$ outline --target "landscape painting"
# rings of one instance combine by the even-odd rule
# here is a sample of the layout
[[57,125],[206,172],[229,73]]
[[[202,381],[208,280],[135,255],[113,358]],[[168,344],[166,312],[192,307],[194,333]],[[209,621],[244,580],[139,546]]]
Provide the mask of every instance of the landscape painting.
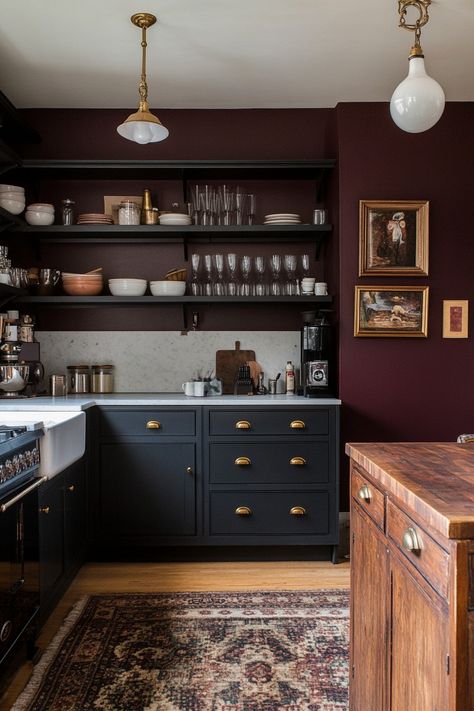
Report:
[[355,286],[355,309],[354,336],[389,336],[412,337],[427,337],[427,325],[428,295],[429,287],[400,287],[388,288],[384,286]]

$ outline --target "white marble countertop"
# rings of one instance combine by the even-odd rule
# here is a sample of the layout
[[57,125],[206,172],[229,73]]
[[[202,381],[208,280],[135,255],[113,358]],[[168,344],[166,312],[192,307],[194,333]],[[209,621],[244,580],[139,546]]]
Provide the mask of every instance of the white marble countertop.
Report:
[[218,397],[188,397],[181,393],[114,393],[101,395],[97,394],[73,395],[54,398],[49,396],[30,398],[6,399],[0,400],[0,412],[17,412],[34,411],[38,412],[57,411],[78,411],[85,410],[96,405],[111,406],[200,406],[204,405],[212,407],[221,406],[243,406],[247,407],[260,406],[278,407],[291,406],[296,406],[300,407],[320,405],[341,405],[341,400],[334,398],[306,398],[301,396],[289,395],[242,396],[226,395]]

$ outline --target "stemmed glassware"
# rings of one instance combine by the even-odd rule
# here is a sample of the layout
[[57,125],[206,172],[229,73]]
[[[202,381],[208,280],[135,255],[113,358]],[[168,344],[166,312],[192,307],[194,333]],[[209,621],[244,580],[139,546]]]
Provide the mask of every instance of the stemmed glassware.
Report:
[[214,262],[216,273],[216,279],[214,285],[214,294],[217,296],[222,296],[226,295],[226,287],[224,279],[224,258],[222,254],[214,254]]
[[229,296],[236,296],[239,290],[238,287],[238,282],[236,277],[237,263],[237,254],[233,253],[228,253],[226,256],[227,263],[227,267],[229,274],[229,279],[227,285],[227,292]]
[[204,261],[205,277],[203,287],[203,296],[213,296],[212,267],[212,259],[211,255],[204,255]]
[[250,274],[251,270],[251,265],[252,261],[250,256],[245,255],[241,257],[240,265],[242,277],[242,282],[240,288],[240,294],[243,296],[250,296],[251,294]]
[[309,261],[309,255],[307,254],[302,254],[301,257],[301,274],[302,278],[307,278],[309,275],[310,262]]
[[297,289],[296,278],[295,274],[297,264],[295,255],[284,255],[284,263],[285,269],[287,273],[287,278],[285,292],[288,295],[296,295]]
[[201,295],[202,291],[198,273],[199,269],[200,259],[200,254],[191,254],[191,265],[192,269],[191,284],[190,283],[191,290],[191,294],[197,296]]
[[247,194],[247,219],[249,225],[253,225],[255,220],[256,214],[256,194]]
[[265,264],[265,256],[256,256],[254,259],[255,271],[257,275],[255,286],[255,296],[266,296],[266,285],[264,280]]
[[242,192],[242,188],[238,186],[235,193],[235,221],[236,225],[243,225],[244,221],[246,205],[248,196]]
[[273,254],[271,257],[270,264],[272,274],[271,291],[271,295],[275,296],[279,296],[281,293],[280,281],[281,261],[281,255],[277,254]]

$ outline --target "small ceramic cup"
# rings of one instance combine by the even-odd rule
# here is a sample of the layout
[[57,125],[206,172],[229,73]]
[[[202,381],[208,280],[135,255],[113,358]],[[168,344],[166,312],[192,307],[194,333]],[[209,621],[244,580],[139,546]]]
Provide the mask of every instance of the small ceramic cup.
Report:
[[185,382],[182,384],[182,388],[186,396],[194,396],[194,387],[195,383],[192,381],[187,381],[189,382]]
[[327,295],[328,293],[327,287],[327,283],[316,283],[315,286],[315,294],[318,295]]

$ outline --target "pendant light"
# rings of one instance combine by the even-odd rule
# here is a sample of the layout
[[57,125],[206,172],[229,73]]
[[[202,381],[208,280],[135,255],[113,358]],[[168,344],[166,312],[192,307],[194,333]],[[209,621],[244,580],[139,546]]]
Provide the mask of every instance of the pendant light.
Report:
[[140,98],[138,111],[130,115],[122,124],[117,127],[117,131],[122,137],[140,144],[144,144],[160,141],[166,139],[169,134],[168,129],[163,126],[158,118],[149,111],[148,96],[148,90],[146,76],[146,30],[155,23],[157,18],[153,15],[149,13],[140,12],[135,14],[131,18],[131,22],[142,30],[142,66],[141,77],[138,91]]
[[[391,98],[390,107],[391,117],[398,127],[406,132],[415,133],[426,131],[436,124],[442,115],[445,104],[445,97],[442,87],[433,79],[426,74],[423,51],[420,43],[421,29],[429,20],[428,10],[431,0],[399,0],[398,7],[400,18],[399,27],[415,32],[415,43],[410,52],[408,76],[397,86]],[[419,13],[419,18],[412,24],[408,24],[406,20],[407,10],[412,5]]]

